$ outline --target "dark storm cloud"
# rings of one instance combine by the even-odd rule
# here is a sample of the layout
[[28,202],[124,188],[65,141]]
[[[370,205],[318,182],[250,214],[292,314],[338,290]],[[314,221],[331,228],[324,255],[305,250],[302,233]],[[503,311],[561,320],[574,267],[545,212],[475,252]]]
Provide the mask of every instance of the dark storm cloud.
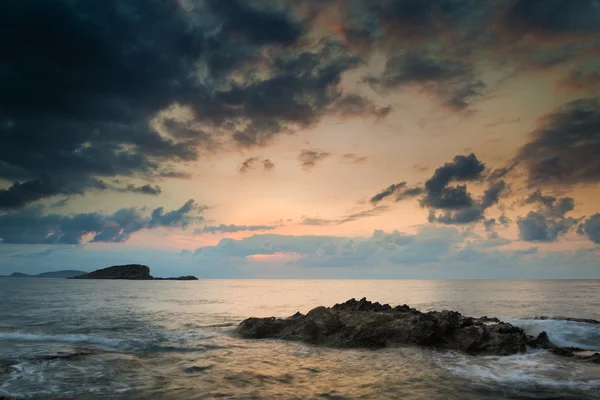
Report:
[[541,212],[531,211],[524,217],[519,217],[517,220],[517,225],[519,229],[519,239],[526,241],[552,242],[557,240],[559,236],[563,235],[572,230],[577,224],[577,220],[573,218],[552,218]]
[[[432,209],[429,216],[429,222],[437,222],[447,224],[469,224],[475,222],[484,220],[486,210],[499,202],[501,196],[507,194],[508,186],[503,180],[491,183],[479,200],[473,200],[468,191],[464,196],[470,200],[470,204],[466,206],[462,206],[455,209],[449,209],[437,216]],[[489,226],[490,221],[484,221],[484,225],[487,229],[486,222]],[[443,205],[448,206],[447,201]]]
[[463,61],[442,58],[420,51],[418,52],[410,52],[406,54],[393,56],[388,59],[382,77],[366,77],[366,82],[384,90],[410,84],[418,84],[438,96],[445,105],[458,110],[467,108],[473,100],[480,96],[485,86],[483,81],[476,78],[471,66]]
[[384,199],[394,194],[406,186],[407,182],[399,182],[401,183],[393,184],[391,185],[375,195],[368,201],[374,205],[375,205]]
[[362,1],[351,1],[345,4],[350,17],[343,29],[346,40],[351,43],[356,43],[364,47],[378,41],[390,41],[395,44],[401,44],[407,46],[422,44],[425,40],[442,36],[449,26],[454,27],[458,25],[464,26],[463,22],[467,20],[474,14],[481,14],[481,10],[488,7],[476,7],[477,4],[469,0],[402,0],[370,1],[364,0]]
[[[3,203],[13,208],[47,197],[64,194],[79,194],[98,187],[94,182],[104,177],[167,178],[189,177],[176,169],[177,162],[195,161],[201,148],[213,150],[223,141],[233,140],[241,146],[267,145],[274,136],[314,125],[342,95],[338,87],[343,72],[358,65],[360,60],[335,43],[328,42],[305,48],[297,43],[306,32],[297,18],[266,3],[208,1],[188,11],[175,0],[109,0],[101,2],[27,0],[0,3],[0,179],[22,183],[0,193]],[[175,104],[192,110],[193,121],[176,120],[170,116],[149,124],[159,111],[172,109]],[[244,70],[247,78],[234,81],[230,73]],[[268,64],[268,73],[254,73]]]
[[127,192],[144,194],[148,195],[157,196],[161,194],[163,190],[157,185],[153,185],[147,184],[140,186],[136,186],[132,184],[128,184],[125,188],[119,188],[115,190],[122,192]]
[[[467,156],[461,155],[455,156],[452,162],[447,163],[436,169],[431,178],[426,181],[424,187],[406,187],[406,181],[391,185],[371,198],[370,202],[375,205],[384,199],[394,195],[396,201],[417,197],[421,206],[430,209],[428,221],[446,224],[468,224],[485,220],[485,214],[486,210],[498,204],[502,196],[507,196],[510,188],[503,179],[490,180],[490,174],[486,174],[486,166],[473,153]],[[484,182],[489,184],[480,198],[474,198],[468,189],[466,184],[451,186],[455,182]],[[505,216],[502,223],[507,222]],[[505,176],[504,173],[497,176]]]
[[98,181],[92,182],[88,181],[66,182],[61,179],[56,179],[48,176],[44,176],[39,179],[23,182],[15,182],[7,189],[0,189],[0,208],[16,208],[21,207],[28,203],[44,198],[59,195],[65,195],[82,194],[84,189],[94,186],[93,183],[98,183]]
[[340,97],[332,106],[331,112],[339,115],[343,117],[364,116],[373,116],[379,118],[386,117],[392,110],[392,106],[378,107],[371,101],[357,94],[347,94]]
[[540,119],[539,127],[531,133],[533,140],[521,148],[518,157],[526,165],[529,175],[529,181],[532,186],[544,184],[562,184],[567,185],[588,182],[592,183],[600,180],[600,163],[598,157],[600,153],[600,98],[586,98],[570,102]]
[[195,234],[208,233],[216,234],[219,233],[228,233],[243,232],[264,231],[273,230],[277,228],[277,226],[265,225],[226,225],[222,224],[217,226],[206,226],[200,229],[193,230]]
[[0,215],[0,239],[3,244],[79,244],[87,240],[94,242],[123,242],[129,239],[130,235],[143,229],[149,229],[161,227],[186,227],[195,222],[199,222],[203,219],[199,214],[204,208],[196,205],[193,200],[189,200],[181,208],[165,213],[162,207],[153,210],[150,216],[145,215],[140,209],[132,208],[121,209],[112,214],[86,213],[70,215],[43,214],[43,208],[29,208]]
[[219,0],[209,0],[207,3],[210,10],[212,11],[219,17],[223,24],[223,33],[228,35],[242,38],[259,44],[268,43],[287,45],[295,43],[302,35],[303,28],[298,21],[294,21],[292,16],[279,11],[270,10],[267,8],[260,10],[252,7],[248,1],[230,0],[225,1]]
[[600,244],[600,213],[596,213],[587,219],[581,226],[581,233],[586,235],[590,240],[596,244]]
[[323,161],[331,155],[330,153],[318,150],[302,150],[298,158],[299,161],[302,168],[308,171],[313,169],[317,163]]
[[600,32],[600,12],[597,0],[515,0],[504,15],[504,22],[509,30],[544,35],[550,35]]
[[473,153],[467,156],[457,155],[451,163],[447,163],[437,169],[429,180],[425,182],[426,196],[421,200],[422,205],[440,209],[459,209],[473,205],[473,199],[471,195],[467,190],[466,185],[458,185],[455,187],[447,187],[452,182],[458,182],[475,181],[480,180],[485,169],[485,164],[481,163]]
[[572,217],[567,217],[566,214],[574,210],[575,206],[574,199],[570,197],[557,198],[556,196],[544,195],[538,189],[521,202],[524,204],[535,205],[536,211],[531,211],[524,217],[518,217],[517,222],[520,239],[527,241],[538,241],[549,242],[556,241],[560,236],[569,232],[575,228],[580,220]]
[[574,210],[575,206],[575,202],[573,198],[569,197],[559,198],[549,195],[543,195],[540,190],[534,192],[523,201],[523,204],[537,204],[550,215],[558,217],[564,217],[566,213]]
[[415,187],[411,188],[407,188],[399,191],[396,195],[396,202],[401,201],[409,198],[413,198],[422,195],[425,191],[425,189],[421,187]]

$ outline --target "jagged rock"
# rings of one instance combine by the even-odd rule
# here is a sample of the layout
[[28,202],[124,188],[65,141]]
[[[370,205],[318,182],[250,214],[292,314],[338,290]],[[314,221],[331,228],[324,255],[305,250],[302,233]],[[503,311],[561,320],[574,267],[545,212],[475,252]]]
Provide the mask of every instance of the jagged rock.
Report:
[[250,318],[242,322],[237,329],[238,333],[247,338],[274,338],[299,341],[336,347],[356,347],[377,348],[395,344],[414,344],[431,347],[458,350],[473,354],[507,355],[525,351],[528,339],[523,330],[519,328],[495,319],[481,319],[466,317],[457,312],[447,311],[422,313],[406,305],[398,306],[393,308],[387,304],[372,303],[364,298],[359,301],[353,299],[341,304],[337,304],[330,308],[317,307],[305,315],[297,313],[288,318]]

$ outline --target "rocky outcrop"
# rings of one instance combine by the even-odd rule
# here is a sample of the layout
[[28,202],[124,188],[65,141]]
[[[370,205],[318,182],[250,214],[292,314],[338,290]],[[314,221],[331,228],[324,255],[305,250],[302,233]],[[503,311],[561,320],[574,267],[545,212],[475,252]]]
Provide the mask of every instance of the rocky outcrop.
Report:
[[174,280],[181,281],[198,280],[198,278],[194,276],[189,275],[187,276],[174,277],[166,278],[159,278],[155,277],[152,279],[157,280]]
[[455,311],[435,311],[424,313],[405,305],[393,307],[387,304],[373,303],[364,298],[359,301],[353,299],[341,304],[337,304],[330,308],[318,307],[305,314],[297,313],[287,318],[250,318],[243,321],[237,328],[237,333],[246,338],[273,338],[298,341],[335,347],[351,347],[378,348],[398,344],[412,344],[443,349],[457,350],[476,355],[508,355],[525,351],[528,346],[558,349],[550,341],[545,333],[537,337],[527,336],[522,329],[494,318],[485,317],[479,318],[466,317]]
[[69,278],[70,279],[110,279],[133,280],[197,280],[197,278],[193,276],[185,276],[169,278],[155,278],[150,275],[150,269],[148,266],[136,264],[130,264],[128,265],[124,265],[114,266],[98,270],[88,273]]

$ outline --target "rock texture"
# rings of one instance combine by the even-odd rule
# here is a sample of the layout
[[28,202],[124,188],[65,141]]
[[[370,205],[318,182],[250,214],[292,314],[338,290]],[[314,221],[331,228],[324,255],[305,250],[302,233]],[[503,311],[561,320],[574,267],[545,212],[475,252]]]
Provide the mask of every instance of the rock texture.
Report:
[[236,330],[239,334],[247,338],[273,338],[298,341],[335,347],[352,347],[379,348],[396,344],[413,344],[435,348],[457,350],[476,355],[508,355],[525,351],[528,346],[552,349],[560,349],[551,343],[544,332],[537,337],[527,336],[522,329],[494,318],[483,317],[479,318],[466,317],[455,311],[436,311],[423,313],[406,305],[392,307],[388,304],[372,303],[364,298],[359,301],[353,299],[341,304],[337,304],[330,308],[318,307],[304,315],[299,313],[287,318],[250,318],[243,321]]
[[70,279],[110,279],[133,280],[197,280],[197,278],[193,276],[185,276],[169,278],[155,278],[150,275],[150,269],[148,266],[136,264],[130,264],[128,265],[122,265],[109,267],[69,278]]

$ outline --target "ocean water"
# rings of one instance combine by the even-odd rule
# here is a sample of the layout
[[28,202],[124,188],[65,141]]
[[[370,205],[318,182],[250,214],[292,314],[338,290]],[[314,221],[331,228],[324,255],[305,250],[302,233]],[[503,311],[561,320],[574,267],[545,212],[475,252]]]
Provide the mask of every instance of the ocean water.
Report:
[[[255,341],[238,338],[231,333],[239,322],[250,316],[288,316],[298,311],[305,313],[315,306],[326,305],[362,297],[395,305],[405,303],[422,311],[452,309],[471,316],[495,316],[522,327],[533,335],[544,329],[555,343],[600,350],[600,326],[539,317],[570,317],[600,319],[600,281],[431,281],[317,280],[206,280],[185,282],[169,281],[83,281],[71,280],[3,278],[0,282],[0,396],[40,399],[492,399],[510,398],[600,399],[600,365],[565,359],[541,350],[507,357],[475,357],[453,352],[424,349],[411,346],[372,350],[341,350],[273,340]],[[67,355],[84,352],[76,358]]]

